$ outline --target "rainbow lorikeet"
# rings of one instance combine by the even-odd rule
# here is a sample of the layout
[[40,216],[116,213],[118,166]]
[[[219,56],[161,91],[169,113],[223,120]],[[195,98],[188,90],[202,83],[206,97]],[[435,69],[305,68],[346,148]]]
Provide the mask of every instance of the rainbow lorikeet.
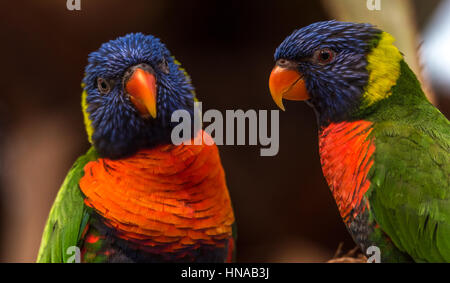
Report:
[[401,53],[393,44],[394,37],[369,24],[350,23],[334,21],[317,22],[295,31],[282,42],[275,52],[276,63],[269,80],[269,87],[274,101],[284,110],[282,99],[306,101],[315,110],[319,129],[319,147],[322,170],[339,209],[342,218],[355,241],[365,253],[370,246],[379,247],[381,262],[450,262],[450,122],[426,98],[416,77],[405,62]]
[[170,120],[174,110],[184,110],[193,115],[195,94],[190,78],[160,40],[152,36],[138,33],[128,35],[103,44],[99,50],[90,54],[83,81],[82,107],[89,140],[93,145],[86,154],[77,160],[68,174],[54,202],[44,231],[37,262],[62,262],[73,261],[78,248],[80,262],[227,262],[232,260],[234,252],[234,216],[222,166],[217,148],[206,133],[200,130],[196,133],[209,141],[199,145],[174,145],[171,141],[171,131],[177,125]]

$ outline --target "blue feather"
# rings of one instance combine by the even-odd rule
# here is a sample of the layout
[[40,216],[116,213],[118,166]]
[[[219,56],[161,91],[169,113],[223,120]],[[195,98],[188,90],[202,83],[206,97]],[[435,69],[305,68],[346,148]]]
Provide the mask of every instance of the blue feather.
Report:
[[[333,20],[314,23],[306,27],[296,30],[284,40],[276,50],[274,57],[276,61],[280,59],[285,59],[297,62],[299,72],[303,75],[310,98],[310,103],[316,110],[319,116],[319,123],[323,125],[348,119],[357,111],[364,89],[368,82],[367,60],[366,55],[376,44],[382,31],[369,24],[362,24],[346,22],[340,22]],[[310,60],[316,51],[327,47],[337,53],[333,61],[326,65],[316,64]]]
[[[174,60],[166,46],[156,37],[139,33],[134,33],[116,39],[103,44],[97,51],[91,53],[88,58],[88,64],[85,70],[85,76],[83,80],[87,94],[86,100],[88,104],[87,110],[94,130],[92,137],[94,145],[100,156],[114,159],[129,156],[141,149],[170,142],[170,132],[175,125],[170,121],[173,111],[180,109],[186,110],[193,115],[194,95],[194,90],[189,77]],[[128,68],[145,62],[154,69],[157,82],[157,117],[153,119],[142,118],[125,93],[122,78]],[[101,94],[97,88],[97,77],[99,77],[113,81],[112,90],[107,94]],[[158,66],[165,59],[169,67],[169,74],[164,73]]]

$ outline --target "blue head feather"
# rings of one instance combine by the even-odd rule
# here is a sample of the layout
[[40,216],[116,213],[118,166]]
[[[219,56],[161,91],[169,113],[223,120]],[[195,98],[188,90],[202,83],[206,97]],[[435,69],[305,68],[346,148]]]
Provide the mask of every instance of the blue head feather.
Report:
[[[175,125],[171,122],[172,112],[179,109],[187,110],[192,116],[194,101],[194,91],[189,77],[177,63],[163,43],[157,37],[135,33],[121,37],[103,44],[100,49],[90,54],[88,58],[88,64],[85,70],[85,76],[83,80],[87,94],[86,101],[88,105],[87,109],[94,131],[92,137],[93,144],[101,157],[118,158],[134,154],[140,149],[147,148],[160,144],[170,142],[170,132]],[[123,84],[123,76],[130,67],[143,63],[147,64],[153,68],[157,82],[157,117],[147,119],[142,117],[127,96]],[[106,94],[101,94],[96,86],[98,77],[111,81],[111,91]],[[161,65],[165,60],[166,71],[162,70]]]
[[[367,63],[366,56],[378,41],[381,31],[369,24],[363,24],[333,21],[316,22],[315,23],[295,31],[282,42],[275,52],[275,60],[286,59],[297,63],[298,71],[303,75],[310,98],[309,102],[315,109],[318,116],[319,123],[323,125],[332,122],[347,119],[358,108],[364,88],[367,84],[369,75],[366,69]],[[325,48],[335,51],[335,58],[328,64],[317,64],[313,59],[315,52]]]

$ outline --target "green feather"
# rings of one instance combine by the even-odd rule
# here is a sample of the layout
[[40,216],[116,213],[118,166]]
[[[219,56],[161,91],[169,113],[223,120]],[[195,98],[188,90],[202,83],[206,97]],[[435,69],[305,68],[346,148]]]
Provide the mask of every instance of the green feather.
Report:
[[84,168],[87,163],[91,161],[96,160],[98,156],[93,146],[85,155],[78,158],[65,179],[57,195],[45,227],[37,259],[37,262],[67,262],[72,255],[67,253],[67,249],[72,246],[77,246],[79,242],[82,233],[89,219],[89,208],[84,204],[83,197],[78,184],[84,173]]
[[373,133],[375,145],[374,163],[369,174],[372,185],[366,195],[370,202],[371,212],[376,221],[398,249],[412,257],[416,262],[450,262],[450,123],[426,98],[415,76],[404,61],[401,61],[401,74],[397,83],[392,89],[392,94],[389,98],[382,100],[371,109],[372,113],[365,118],[375,123]]

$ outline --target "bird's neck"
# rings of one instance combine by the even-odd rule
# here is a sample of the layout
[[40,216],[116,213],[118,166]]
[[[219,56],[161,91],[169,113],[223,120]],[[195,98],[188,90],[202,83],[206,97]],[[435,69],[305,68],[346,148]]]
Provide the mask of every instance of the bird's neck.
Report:
[[373,163],[372,155],[376,149],[371,136],[372,128],[372,122],[362,121],[332,123],[322,129],[319,134],[319,148],[323,173],[325,177],[339,209],[341,216],[346,223],[354,218],[365,209],[368,204],[364,199],[364,195],[370,187],[370,181],[366,178]]
[[362,99],[360,108],[364,109],[369,107],[384,99],[388,98],[392,93],[392,87],[396,85],[401,73],[401,68],[400,63],[403,57],[397,48],[393,43],[395,41],[394,37],[384,31],[381,35],[377,46],[373,48],[367,56],[367,69],[369,76],[367,84],[362,95]]
[[[185,245],[195,245],[200,239],[206,243],[231,236],[231,228],[234,218],[217,147],[213,145],[182,145],[177,146],[173,145],[166,145],[147,150],[142,150],[131,157],[119,160],[101,159],[88,163],[85,167],[85,174],[80,183],[80,188],[85,196],[85,203],[89,206],[94,208],[97,213],[105,219],[106,224],[121,232],[121,237],[128,239],[144,239],[153,245],[160,243],[170,245],[172,249],[177,249]],[[203,135],[204,139],[212,137]],[[220,222],[220,227],[215,226]],[[166,235],[169,230],[171,235]]]
[[423,111],[434,111],[434,107],[429,102],[422,89],[420,83],[415,75],[404,60],[400,60],[400,74],[394,86],[389,89],[389,94],[384,98],[380,100],[368,107],[363,107],[350,118],[353,120],[368,120],[374,122],[374,123],[388,121],[399,121],[404,120],[413,121],[420,118]]

